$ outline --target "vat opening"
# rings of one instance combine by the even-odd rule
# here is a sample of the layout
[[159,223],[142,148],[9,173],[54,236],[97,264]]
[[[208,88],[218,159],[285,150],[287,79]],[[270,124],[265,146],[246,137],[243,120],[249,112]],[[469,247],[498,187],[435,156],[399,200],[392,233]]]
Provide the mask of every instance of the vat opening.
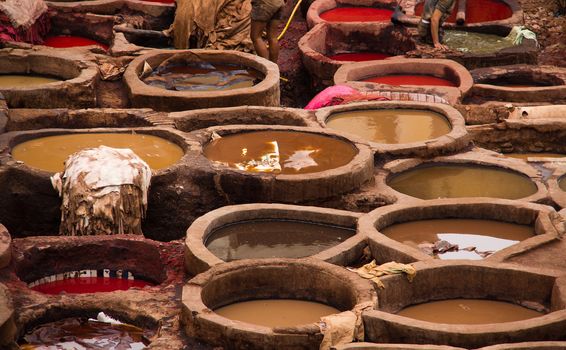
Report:
[[320,14],[320,18],[329,22],[389,22],[393,13],[392,9],[373,7],[367,7],[359,6],[355,7],[351,6],[341,6],[324,12]]
[[314,255],[339,244],[356,234],[355,227],[344,227],[317,222],[312,222],[297,220],[290,220],[262,218],[261,219],[237,221],[214,229],[205,237],[204,244],[214,255],[225,261],[230,261],[242,259],[265,258],[300,258]]
[[[465,16],[465,23],[469,24],[504,20],[510,18],[513,14],[511,7],[501,0],[476,0],[472,1],[466,1]],[[456,1],[452,12],[445,22],[449,23],[455,23],[460,1]],[[424,6],[424,1],[420,1],[415,7],[415,13],[417,16],[421,16]]]
[[537,74],[534,72],[510,72],[506,74],[495,76],[488,76],[482,79],[479,79],[476,83],[495,85],[503,87],[515,88],[538,87],[564,85],[566,82],[558,77],[548,74]]
[[393,74],[370,76],[361,79],[360,81],[397,86],[406,85],[431,86],[436,86],[457,87],[459,83],[451,77],[438,77],[433,75],[421,74],[402,74],[397,73]]

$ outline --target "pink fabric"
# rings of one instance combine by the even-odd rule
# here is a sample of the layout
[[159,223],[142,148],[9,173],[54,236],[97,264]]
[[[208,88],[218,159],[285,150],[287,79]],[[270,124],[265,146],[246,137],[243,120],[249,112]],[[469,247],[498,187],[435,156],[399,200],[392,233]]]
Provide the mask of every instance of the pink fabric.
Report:
[[45,13],[38,18],[33,25],[26,29],[22,28],[15,29],[7,17],[0,13],[0,43],[7,41],[25,42],[33,44],[39,44],[43,43],[43,37],[47,35],[50,29],[50,23],[48,14]]
[[357,90],[351,87],[344,85],[335,85],[327,88],[322,91],[315,96],[307,105],[304,109],[309,110],[314,110],[328,105],[334,97],[341,95],[347,95],[359,92]]
[[353,88],[345,85],[336,85],[327,88],[322,91],[313,98],[305,108],[307,110],[315,110],[324,107],[339,105],[356,102],[369,101],[387,101],[391,99],[383,96],[378,93],[370,92],[360,92]]

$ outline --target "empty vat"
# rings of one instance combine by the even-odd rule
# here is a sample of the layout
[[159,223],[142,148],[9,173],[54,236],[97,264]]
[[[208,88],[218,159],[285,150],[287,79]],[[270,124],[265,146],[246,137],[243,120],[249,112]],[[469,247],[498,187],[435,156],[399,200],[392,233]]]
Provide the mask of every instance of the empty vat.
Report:
[[460,113],[451,107],[441,104],[424,103],[399,101],[400,102],[375,102],[359,103],[355,105],[337,106],[320,109],[316,112],[317,119],[321,125],[331,129],[352,134],[368,141],[376,153],[398,156],[403,155],[415,155],[429,157],[462,149],[468,145],[470,139],[465,128],[465,122]]
[[[155,50],[150,53],[138,57],[131,62],[124,74],[124,79],[129,91],[132,107],[147,107],[155,110],[174,111],[203,108],[237,106],[242,105],[279,106],[279,74],[277,66],[273,63],[254,55],[233,51],[197,50],[184,51],[174,50]],[[253,86],[241,87],[230,90],[206,91],[191,90],[179,91],[168,90],[163,88],[149,85],[140,79],[145,61],[154,69],[167,59],[178,53],[195,54],[203,63],[215,65],[236,65],[259,72],[264,78]]]
[[[562,286],[563,281],[551,272],[539,269],[482,263],[463,263],[424,262],[415,264],[417,275],[411,284],[402,275],[390,276],[382,279],[386,287],[378,292],[379,304],[377,309],[364,312],[363,316],[366,339],[370,341],[393,342],[403,341],[407,343],[448,345],[472,348],[509,342],[548,340],[564,340],[561,323],[566,322],[566,310],[564,310],[564,292]],[[481,324],[449,324],[418,320],[400,315],[398,312],[410,306],[445,300],[462,299],[499,301],[540,312],[539,316],[524,320],[495,323],[485,319]]]
[[192,279],[184,286],[182,300],[182,321],[187,335],[201,339],[211,345],[222,346],[228,349],[245,348],[318,348],[322,339],[319,326],[311,322],[290,327],[285,325],[273,327],[260,325],[227,318],[218,314],[214,311],[224,306],[251,300],[273,300],[288,299],[315,302],[330,306],[341,312],[365,305],[369,307],[375,302],[375,292],[369,282],[339,267],[311,259],[294,260],[290,259],[263,259],[228,263],[216,266]]
[[185,242],[185,268],[192,274],[196,274],[226,261],[256,258],[301,258],[311,256],[318,259],[341,265],[346,265],[360,257],[365,246],[364,237],[356,233],[357,214],[334,209],[276,204],[243,204],[239,205],[223,207],[210,212],[194,221],[187,231]]
[[368,88],[375,90],[387,90],[435,94],[446,99],[451,103],[455,103],[463,98],[471,88],[473,81],[468,71],[462,66],[455,62],[447,60],[423,59],[402,59],[391,61],[360,62],[344,65],[336,71],[334,78],[336,84],[350,83],[353,87]]
[[426,203],[396,204],[376,209],[369,214],[362,217],[359,222],[359,230],[368,235],[370,248],[374,257],[379,261],[393,261],[410,262],[435,258],[445,260],[462,259],[502,261],[510,256],[536,249],[557,239],[560,234],[555,226],[556,222],[556,212],[549,206],[498,199],[436,199]]

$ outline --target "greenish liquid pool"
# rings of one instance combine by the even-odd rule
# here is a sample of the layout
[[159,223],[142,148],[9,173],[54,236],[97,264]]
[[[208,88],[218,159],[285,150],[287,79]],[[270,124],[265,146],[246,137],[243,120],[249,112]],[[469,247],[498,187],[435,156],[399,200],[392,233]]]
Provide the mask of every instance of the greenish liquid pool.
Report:
[[487,54],[496,52],[509,47],[513,47],[513,42],[505,37],[492,34],[478,33],[453,30],[447,30],[445,32],[443,41],[448,47],[454,50],[468,53],[479,54]]

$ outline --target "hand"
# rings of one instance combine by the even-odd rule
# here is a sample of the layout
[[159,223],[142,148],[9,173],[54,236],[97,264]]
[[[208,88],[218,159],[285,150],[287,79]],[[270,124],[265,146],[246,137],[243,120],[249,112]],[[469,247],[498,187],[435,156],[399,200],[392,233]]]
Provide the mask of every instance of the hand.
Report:
[[438,42],[433,44],[436,49],[440,49],[442,51],[447,51],[449,50],[448,46],[442,44]]

